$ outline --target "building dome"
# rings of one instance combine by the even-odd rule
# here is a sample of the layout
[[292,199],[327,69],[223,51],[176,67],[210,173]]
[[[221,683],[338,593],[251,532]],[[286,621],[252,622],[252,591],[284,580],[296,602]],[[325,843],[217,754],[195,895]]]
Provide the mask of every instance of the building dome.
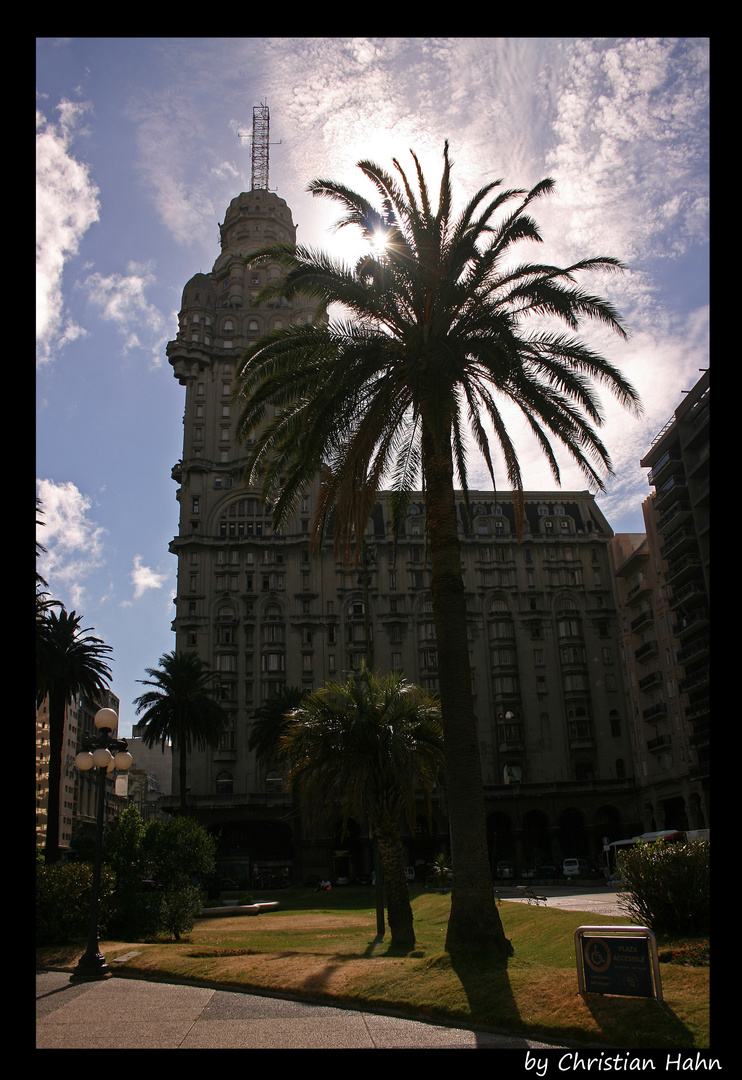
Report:
[[190,279],[183,290],[181,310],[192,308],[215,308],[215,290],[211,276],[199,272]]

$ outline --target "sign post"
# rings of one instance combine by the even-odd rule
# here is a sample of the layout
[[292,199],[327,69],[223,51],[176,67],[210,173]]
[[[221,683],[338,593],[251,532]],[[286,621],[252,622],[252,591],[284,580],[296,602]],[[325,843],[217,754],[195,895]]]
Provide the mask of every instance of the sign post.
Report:
[[663,1001],[656,937],[650,928],[639,926],[615,926],[580,926],[575,933],[575,946],[579,992],[632,996],[656,997],[658,1001]]

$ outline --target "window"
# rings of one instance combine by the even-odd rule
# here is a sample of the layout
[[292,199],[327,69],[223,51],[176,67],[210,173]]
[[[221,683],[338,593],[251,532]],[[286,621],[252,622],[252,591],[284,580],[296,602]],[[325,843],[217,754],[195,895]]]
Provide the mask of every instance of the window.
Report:
[[229,795],[233,794],[233,778],[231,773],[224,771],[217,774],[215,783],[216,785],[216,794],[221,795]]
[[265,653],[262,657],[262,672],[283,672],[285,669],[285,657],[283,653]]

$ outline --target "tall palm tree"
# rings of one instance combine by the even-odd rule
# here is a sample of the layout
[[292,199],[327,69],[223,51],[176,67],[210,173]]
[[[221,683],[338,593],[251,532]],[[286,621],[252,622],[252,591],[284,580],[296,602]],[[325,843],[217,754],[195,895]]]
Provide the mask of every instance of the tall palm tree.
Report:
[[37,620],[36,694],[37,706],[48,696],[50,739],[49,779],[45,856],[47,864],[55,862],[59,859],[59,810],[63,745],[66,707],[73,697],[80,695],[94,701],[101,700],[110,683],[111,673],[106,658],[113,650],[99,638],[91,635],[89,629],[81,629],[81,616],[61,608],[59,613],[48,607]]
[[345,830],[350,816],[367,822],[378,845],[383,874],[392,944],[406,946],[415,943],[413,921],[405,872],[401,827],[403,814],[413,829],[416,819],[416,793],[424,797],[429,811],[431,794],[443,761],[438,702],[424,690],[405,681],[398,673],[383,677],[362,665],[360,672],[346,683],[332,682],[305,697],[301,705],[290,714],[291,724],[281,743],[289,764],[289,780],[298,791],[300,802],[314,820],[330,819],[339,809]]
[[135,699],[136,715],[143,714],[142,739],[149,747],[161,741],[164,752],[165,742],[171,742],[179,764],[180,812],[187,814],[187,759],[194,746],[200,749],[217,746],[226,720],[226,714],[211,692],[218,677],[194,652],[171,652],[160,657],[159,668],[146,668],[149,679],[137,681],[151,688]]
[[253,440],[246,472],[248,482],[261,483],[278,523],[291,513],[313,476],[321,475],[314,536],[319,539],[333,514],[336,545],[347,555],[364,531],[381,485],[392,486],[392,518],[398,523],[411,487],[423,483],[426,499],[450,821],[456,864],[446,948],[509,953],[495,904],[488,858],[477,727],[473,704],[455,494],[457,485],[467,493],[467,454],[473,441],[495,483],[494,449],[500,449],[508,482],[516,494],[519,536],[523,517],[523,477],[501,408],[505,403],[519,407],[559,482],[559,467],[550,439],[555,436],[594,486],[604,488],[601,472],[611,472],[610,455],[597,433],[603,419],[593,383],[605,385],[626,408],[640,409],[637,393],[614,366],[571,334],[588,318],[626,337],[612,304],[574,284],[579,274],[622,269],[614,257],[588,258],[566,267],[514,261],[512,249],[519,240],[542,241],[528,208],[555,186],[549,178],[529,190],[499,190],[499,179],[483,186],[458,215],[454,215],[449,152],[445,144],[437,209],[415,154],[413,181],[395,159],[396,177],[367,160],[358,166],[377,191],[380,207],[339,183],[318,179],[309,186],[312,193],[338,201],[345,209],[337,227],[356,226],[378,248],[350,268],[305,247],[277,245],[252,254],[251,260],[269,259],[283,268],[283,277],[267,287],[256,302],[299,293],[316,297],[319,311],[334,303],[345,313],[315,326],[293,326],[267,334],[242,356],[234,395],[240,406],[238,437]]

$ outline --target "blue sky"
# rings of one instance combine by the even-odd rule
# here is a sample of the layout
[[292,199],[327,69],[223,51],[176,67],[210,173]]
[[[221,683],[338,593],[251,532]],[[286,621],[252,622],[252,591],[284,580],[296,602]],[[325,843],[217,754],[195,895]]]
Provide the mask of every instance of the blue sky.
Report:
[[[538,251],[524,246],[520,256],[565,263],[588,256],[613,255],[628,265],[627,273],[590,282],[617,305],[631,334],[627,343],[589,327],[585,336],[627,375],[643,396],[644,416],[632,419],[605,395],[605,439],[616,470],[599,502],[615,532],[643,532],[641,503],[650,491],[639,458],[709,362],[708,172],[709,48],[707,39],[287,38],[53,38],[37,40],[37,492],[44,504],[47,525],[39,534],[48,551],[42,567],[52,592],[113,648],[113,690],[121,698],[121,734],[130,733],[139,681],[175,643],[171,629],[176,561],[167,548],[179,525],[171,468],[181,456],[183,395],[165,358],[165,344],[175,336],[182,288],[193,273],[210,270],[219,252],[218,226],[232,197],[249,188],[252,106],[267,102],[271,117],[270,185],[292,208],[301,241],[351,259],[355,250],[330,231],[338,209],[307,194],[308,182],[319,175],[363,186],[354,164],[364,157],[386,164],[416,149],[430,178],[438,179],[444,139],[450,140],[455,186],[463,200],[495,177],[510,187],[530,187],[547,175],[556,179],[556,193],[535,207],[545,242]],[[516,418],[513,422],[527,489],[554,488],[547,469]],[[562,488],[584,490],[584,477],[562,460]]]

